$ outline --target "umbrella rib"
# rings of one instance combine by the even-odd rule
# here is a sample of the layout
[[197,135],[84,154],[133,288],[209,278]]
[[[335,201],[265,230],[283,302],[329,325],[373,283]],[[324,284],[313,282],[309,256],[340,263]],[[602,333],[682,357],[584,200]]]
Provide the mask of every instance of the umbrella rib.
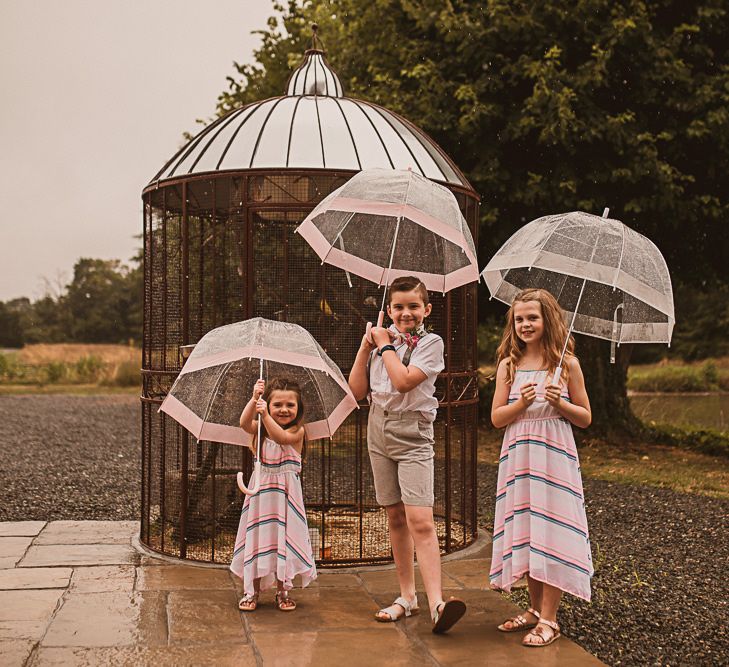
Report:
[[618,278],[621,270],[622,260],[624,255],[625,241],[625,225],[621,224],[622,235],[621,250],[620,256],[612,286],[614,291],[615,290]]
[[233,362],[232,361],[225,364],[222,368],[211,393],[211,399],[208,404],[205,414],[202,420],[203,426],[207,421],[213,405],[215,395],[224,375]]
[[[323,397],[319,389],[318,383],[316,381],[314,377],[311,369],[305,366],[304,369],[308,374],[313,385],[316,391],[323,409],[325,416],[327,412]],[[326,418],[328,421],[328,414]],[[331,431],[330,436],[331,438]]]
[[339,240],[344,231],[353,218],[356,212],[351,212],[350,216],[330,244],[328,249],[321,263],[324,264],[329,254],[333,248],[337,240]]

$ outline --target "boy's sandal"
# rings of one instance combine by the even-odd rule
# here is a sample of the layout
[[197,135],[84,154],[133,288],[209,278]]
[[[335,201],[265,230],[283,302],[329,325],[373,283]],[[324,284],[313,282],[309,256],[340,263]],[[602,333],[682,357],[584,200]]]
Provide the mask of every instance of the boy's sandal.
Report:
[[296,603],[293,599],[288,596],[288,591],[278,591],[275,597],[276,605],[280,611],[292,611],[296,609]]
[[255,611],[257,607],[258,598],[258,594],[245,594],[240,600],[238,604],[238,608],[242,611],[249,612]]
[[419,609],[416,596],[411,603],[403,597],[398,597],[390,606],[379,610],[375,615],[376,620],[380,622],[395,622],[399,620],[403,617],[408,617],[417,613]]
[[[536,627],[527,634],[522,642],[522,646],[533,647],[542,647],[547,646],[555,641],[561,636],[560,628],[557,622],[541,619]],[[545,637],[545,628],[550,628],[550,634]],[[530,640],[530,638],[536,638],[536,641]]]
[[[533,622],[528,621],[524,615],[520,614],[504,621],[501,625],[497,626],[497,629],[502,632],[514,632],[532,629],[536,627],[540,618],[540,614],[534,608],[529,608],[526,613],[531,614],[536,617],[537,621]],[[506,627],[507,622],[511,624],[511,627]]]
[[432,616],[433,621],[432,632],[438,634],[448,631],[466,612],[466,604],[461,600],[453,597],[448,600],[438,603],[433,611]]

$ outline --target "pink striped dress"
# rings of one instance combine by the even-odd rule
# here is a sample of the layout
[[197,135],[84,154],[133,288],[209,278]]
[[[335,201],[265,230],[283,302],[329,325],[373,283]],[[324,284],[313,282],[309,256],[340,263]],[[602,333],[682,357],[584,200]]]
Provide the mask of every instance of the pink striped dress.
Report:
[[261,483],[259,492],[253,496],[246,496],[243,507],[230,568],[232,572],[243,579],[245,593],[254,594],[254,579],[261,579],[260,590],[265,590],[276,585],[277,580],[283,582],[285,590],[291,590],[295,576],[301,574],[303,588],[316,578],[317,574],[311,547],[300,479],[301,456],[291,445],[279,445],[269,438],[264,438],[261,449]]
[[[530,382],[537,382],[537,398],[518,419],[507,426],[500,455],[496,496],[495,518],[490,579],[492,588],[510,591],[513,583],[527,573],[533,578],[589,601],[591,596],[590,579],[594,571],[592,562],[579,461],[571,425],[543,398],[548,371],[517,371],[510,391],[509,404],[519,399],[521,385]],[[563,387],[561,399],[569,401],[567,389]]]

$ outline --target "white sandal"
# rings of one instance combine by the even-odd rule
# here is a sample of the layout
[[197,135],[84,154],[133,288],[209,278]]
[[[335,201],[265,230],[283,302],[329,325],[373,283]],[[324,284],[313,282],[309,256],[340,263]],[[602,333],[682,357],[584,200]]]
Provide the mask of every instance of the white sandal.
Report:
[[[540,613],[533,608],[529,608],[526,613],[530,613],[537,618],[537,622],[531,622],[526,619],[524,615],[520,614],[504,621],[501,625],[497,626],[497,629],[502,632],[515,632],[532,629],[536,627],[540,618]],[[510,628],[505,627],[505,623],[512,623]]]
[[[536,627],[527,634],[522,642],[522,645],[528,647],[544,647],[549,645],[555,641],[561,636],[560,627],[556,622],[543,619],[540,618],[540,620]],[[544,630],[538,626],[542,625],[551,629],[551,635],[545,637]],[[538,638],[538,642],[527,641],[530,637]]]
[[[377,621],[386,623],[399,621],[402,617],[409,617],[418,612],[418,607],[417,596],[415,596],[413,601],[409,602],[403,597],[398,597],[391,606],[379,610],[375,615]],[[404,613],[400,613],[398,606],[404,610]],[[386,614],[388,618],[385,618],[380,614]]]

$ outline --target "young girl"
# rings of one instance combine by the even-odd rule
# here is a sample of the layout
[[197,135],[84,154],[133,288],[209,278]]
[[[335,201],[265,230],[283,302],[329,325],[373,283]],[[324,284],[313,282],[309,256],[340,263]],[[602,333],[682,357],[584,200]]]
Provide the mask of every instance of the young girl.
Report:
[[590,601],[590,578],[593,572],[579,463],[571,424],[585,429],[591,422],[591,411],[579,362],[573,353],[574,343],[570,337],[559,386],[551,383],[567,334],[563,313],[554,297],[546,290],[530,289],[520,293],[511,305],[498,355],[499,360],[491,417],[496,428],[506,427],[499,464],[490,580],[493,588],[509,591],[514,582],[526,574],[531,605],[528,611],[504,622],[497,628],[505,633],[531,629],[522,642],[525,646],[540,647],[549,645],[561,635],[556,616],[563,590]]
[[[249,433],[257,434],[257,413],[262,417],[261,469],[260,490],[253,496],[247,496],[243,507],[230,570],[243,579],[245,596],[239,601],[239,609],[250,612],[256,609],[260,592],[277,584],[276,603],[280,611],[293,611],[297,605],[288,593],[295,575],[301,574],[303,588],[317,577],[309,536],[300,478],[302,451],[305,444],[305,434],[302,424],[304,409],[298,384],[284,379],[275,379],[266,384],[261,379],[255,383],[252,397],[245,407],[240,418],[240,426]],[[250,447],[256,452],[255,434]]]

